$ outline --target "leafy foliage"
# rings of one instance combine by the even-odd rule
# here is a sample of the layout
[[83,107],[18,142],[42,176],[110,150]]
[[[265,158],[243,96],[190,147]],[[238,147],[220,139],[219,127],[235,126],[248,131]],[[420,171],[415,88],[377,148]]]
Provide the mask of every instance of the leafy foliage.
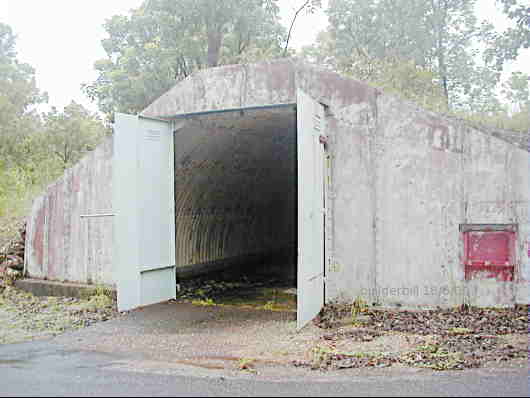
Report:
[[480,113],[461,115],[470,120],[497,127],[502,129],[515,131],[526,132],[530,132],[530,76],[522,72],[513,72],[510,78],[502,84],[502,94],[505,99],[504,103],[492,112],[486,113]]
[[487,51],[487,58],[489,62],[495,62],[498,68],[502,68],[503,64],[507,61],[515,60],[518,56],[521,49],[526,49],[530,48],[530,5],[527,1],[525,5],[522,0],[496,0],[503,8],[504,13],[514,24],[504,32],[496,35],[493,44]]
[[65,169],[74,165],[86,152],[94,150],[104,136],[109,133],[98,116],[85,109],[82,105],[73,102],[61,112],[54,108],[44,116],[44,122],[45,128],[43,136],[48,157],[53,156],[61,165]]
[[[308,359],[294,361],[292,365],[322,370],[334,370],[350,368],[387,367],[397,365],[424,368],[440,371],[482,367],[487,363],[528,358],[527,336],[528,307],[502,310],[470,308],[423,311],[392,311],[368,309],[364,312],[369,320],[363,323],[362,327],[344,327],[339,318],[348,316],[349,308],[345,305],[326,305],[315,325],[321,328],[329,329],[309,352]],[[378,346],[371,343],[382,337],[386,339],[385,343]],[[375,347],[376,351],[364,351]],[[379,351],[382,345],[386,351]],[[392,338],[394,343],[387,343]]]
[[369,81],[384,88],[397,91],[406,97],[438,110],[443,110],[439,100],[443,100],[446,109],[455,109],[475,112],[489,110],[498,105],[495,99],[494,90],[500,76],[498,70],[479,63],[477,43],[490,43],[494,38],[492,26],[486,23],[479,23],[474,13],[475,0],[429,0],[330,0],[327,12],[330,22],[327,32],[321,35],[316,45],[305,51],[309,56],[321,60],[336,70],[348,73],[360,79]]
[[27,64],[21,63],[16,58],[15,44],[16,39],[10,27],[0,22],[0,160],[5,166],[19,164],[20,157],[19,146],[32,132],[40,126],[40,121],[34,106],[47,101],[47,95],[40,92],[36,86],[34,69]]
[[[516,74],[503,86],[502,97],[499,92],[500,77],[504,64],[517,56],[516,52],[506,53],[509,49],[499,41],[509,33],[502,35],[495,31],[492,25],[478,20],[475,14],[476,0],[330,0],[327,12],[330,22],[328,29],[318,35],[316,43],[303,49],[302,56],[311,61],[370,83],[385,91],[394,93],[434,111],[454,113],[461,117],[507,129],[526,131],[530,130],[530,119],[528,115],[528,80],[525,74]],[[519,39],[528,33],[528,10],[515,0],[502,0],[508,16],[518,23],[510,32],[512,36],[517,32]],[[529,45],[530,40],[511,44],[513,50]]]
[[37,107],[47,101],[47,94],[42,92],[37,88],[34,68],[18,61],[15,47],[16,39],[10,27],[0,23],[0,247],[16,232],[21,217],[26,213],[30,200],[47,184],[62,174],[65,168],[74,164],[83,154],[92,149],[106,133],[107,129],[100,119],[86,110],[80,105],[72,103],[62,113],[54,109],[46,115],[40,115]]
[[87,327],[99,322],[103,322],[114,318],[118,315],[114,301],[105,295],[97,295],[81,299],[61,297],[36,297],[31,294],[19,290],[9,285],[2,287],[2,277],[0,277],[0,310],[8,316],[9,322],[0,322],[0,345],[18,343],[45,338],[50,338],[61,334],[67,331],[72,331]]
[[99,74],[98,80],[83,87],[89,97],[97,101],[101,111],[111,116],[114,111],[133,113],[140,111],[180,80],[197,70],[213,66],[274,58],[280,56],[285,32],[279,21],[277,0],[228,0],[220,2],[205,0],[150,0],[127,16],[113,16],[105,25],[108,36],[102,43],[108,57],[95,63],[95,67]]

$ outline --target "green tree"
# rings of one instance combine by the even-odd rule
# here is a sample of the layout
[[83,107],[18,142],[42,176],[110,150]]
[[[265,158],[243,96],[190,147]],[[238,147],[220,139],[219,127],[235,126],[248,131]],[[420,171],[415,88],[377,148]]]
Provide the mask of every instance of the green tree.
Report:
[[530,132],[530,75],[519,71],[520,72],[513,72],[508,80],[504,83],[502,92],[509,104],[509,108],[506,112],[507,116],[504,121],[505,128],[517,131]]
[[503,93],[509,102],[516,110],[521,110],[530,107],[530,75],[519,71],[512,73],[509,79],[504,83],[503,88]]
[[436,75],[431,69],[417,65],[413,60],[400,58],[389,54],[382,58],[371,57],[361,49],[356,50],[356,57],[337,57],[336,41],[331,38],[331,31],[320,32],[317,38],[316,44],[302,49],[301,56],[313,63],[319,64],[366,82],[381,89],[386,92],[394,93],[432,110],[439,111],[446,111],[446,102],[442,89],[436,82]]
[[65,108],[64,112],[59,112],[55,109],[44,115],[39,115],[37,107],[47,101],[47,95],[39,91],[36,85],[34,68],[18,61],[16,50],[16,38],[9,26],[0,23],[0,247],[15,233],[17,226],[27,212],[31,199],[42,190],[44,186],[62,174],[65,168],[71,166],[85,153],[95,147],[107,130],[99,118],[74,102]]
[[35,107],[46,100],[46,95],[40,92],[36,87],[34,70],[29,65],[19,62],[16,51],[16,38],[12,30],[8,25],[0,23],[0,246],[17,231],[18,217],[25,212],[25,195],[30,178],[28,178],[25,168],[25,153],[23,153],[23,143],[37,131],[42,126]]
[[[493,27],[486,23],[479,23],[474,13],[475,0],[330,0],[327,12],[331,23],[326,36],[321,36],[322,41],[313,49],[313,53],[323,51],[334,52],[323,56],[338,70],[348,72],[361,79],[376,81],[389,70],[388,65],[413,65],[419,73],[418,77],[428,84],[428,75],[432,74],[432,81],[439,86],[445,99],[445,106],[450,109],[479,111],[493,107],[490,98],[495,97],[494,90],[499,80],[500,73],[496,68],[488,67],[478,61],[478,43],[491,42],[494,38]],[[421,90],[425,90],[425,85],[419,85]],[[421,98],[424,94],[417,93]],[[408,78],[408,72],[403,77]]]
[[504,100],[500,103],[498,107],[490,112],[485,112],[462,116],[481,123],[516,132],[530,132],[530,76],[522,72],[513,72],[508,80],[503,83],[501,92]]
[[502,7],[504,14],[514,23],[505,31],[496,35],[494,40],[487,53],[488,62],[495,63],[498,69],[502,69],[505,62],[515,60],[518,56],[521,50],[530,48],[530,3],[526,2],[526,4],[521,0],[496,0]]
[[19,148],[24,139],[40,128],[40,120],[35,106],[47,101],[47,95],[39,91],[36,85],[34,69],[27,64],[18,61],[15,48],[16,38],[8,25],[0,23],[0,157],[5,167],[20,163]]
[[179,80],[200,69],[213,66],[251,61],[281,56],[285,31],[279,22],[279,11],[276,0],[229,0],[212,2],[208,0],[149,0],[128,16],[114,16],[105,25],[108,36],[102,43],[108,57],[95,63],[95,67],[99,74],[97,81],[84,87],[89,97],[98,102],[100,110],[110,116],[115,111],[134,113],[140,111],[159,96],[168,90]]
[[65,107],[63,112],[59,112],[55,107],[44,116],[44,132],[40,135],[41,145],[45,152],[45,156],[49,158],[55,158],[59,163],[63,170],[72,166],[79,161],[84,154],[95,149],[104,137],[109,131],[97,114],[93,114],[82,106],[72,101],[69,105]]

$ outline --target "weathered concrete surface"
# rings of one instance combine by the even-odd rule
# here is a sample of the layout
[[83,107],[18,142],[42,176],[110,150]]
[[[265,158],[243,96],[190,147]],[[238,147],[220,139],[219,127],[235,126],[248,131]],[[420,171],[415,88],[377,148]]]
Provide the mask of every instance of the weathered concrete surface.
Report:
[[[181,82],[145,110],[142,115],[170,119],[176,116],[183,122],[176,136],[177,248],[178,265],[202,264],[251,253],[264,248],[276,249],[291,243],[292,227],[287,221],[295,211],[292,201],[286,200],[291,172],[288,147],[294,147],[292,121],[280,114],[271,116],[265,111],[196,115],[205,112],[296,103],[296,89],[300,89],[327,106],[328,164],[326,239],[327,299],[351,300],[359,295],[383,305],[427,306],[469,304],[500,306],[528,302],[530,272],[528,262],[529,154],[523,139],[501,131],[479,130],[460,121],[433,114],[357,81],[288,60],[269,63],[231,66],[202,71]],[[514,282],[484,280],[464,281],[463,246],[459,228],[461,224],[517,224],[517,260]],[[64,277],[56,268],[64,269],[72,257],[56,255],[68,252],[62,243],[47,244],[50,235],[72,234],[68,229],[79,230],[73,223],[61,222],[29,232],[33,240],[31,273],[55,279]],[[69,194],[62,189],[49,191],[49,198],[37,200],[33,213],[34,225],[44,225],[45,216],[55,216],[52,197],[64,202]],[[71,274],[77,280],[86,281],[88,273],[77,267]],[[84,247],[83,238],[78,236],[77,246]],[[83,260],[87,271],[95,266]]]
[[[40,297],[65,297],[86,298],[95,294],[95,289],[93,285],[69,283],[58,282],[33,279],[23,279],[15,281],[15,286],[19,289],[31,293],[35,296]],[[116,299],[116,290],[108,287],[108,292]]]
[[164,117],[170,118],[176,115],[218,110],[233,109],[247,107],[296,102],[296,94],[294,70],[290,61],[263,63],[252,65],[236,65],[200,71],[179,83],[142,112],[143,116]]
[[[384,305],[454,305],[464,303],[492,306],[502,306],[528,302],[528,262],[526,241],[528,234],[528,157],[523,138],[490,129],[478,130],[460,121],[436,115],[356,81],[290,61],[246,66],[233,66],[200,72],[177,86],[145,110],[144,115],[166,117],[189,113],[294,102],[298,87],[328,106],[329,161],[331,182],[328,186],[327,259],[327,299],[338,297],[346,301],[361,296]],[[517,262],[514,282],[491,280],[464,281],[462,238],[459,229],[460,224],[518,224]]]
[[141,115],[150,117],[167,118],[180,117],[196,113],[284,104],[296,104],[296,89],[300,89],[336,111],[350,106],[369,103],[374,107],[378,91],[368,85],[323,69],[318,69],[290,59],[249,65],[235,65],[199,71],[177,85],[144,110]]
[[114,284],[112,265],[112,218],[81,218],[82,215],[112,213],[111,184],[113,147],[111,138],[107,140],[72,168],[66,171],[63,177],[49,187],[44,194],[34,201],[31,213],[27,220],[26,253],[27,271],[29,276],[37,278],[46,278],[52,280],[77,282]]
[[[395,97],[379,94],[375,104],[368,98],[363,102],[338,110],[332,109],[329,122],[331,138],[330,151],[332,162],[333,259],[328,268],[328,293],[347,301],[361,296],[370,302],[384,305],[425,306],[446,306],[466,303],[483,306],[502,306],[528,302],[528,260],[527,253],[529,186],[528,151],[458,121],[433,114]],[[486,279],[464,282],[463,245],[459,225],[474,224],[516,224],[518,228],[515,282]]]
[[[517,299],[526,304],[529,299],[522,294],[527,288],[528,257],[526,251],[526,238],[528,234],[528,205],[529,201],[528,152],[511,144],[458,122],[441,117],[389,96],[381,95],[378,99],[378,116],[374,156],[376,172],[375,224],[376,256],[373,265],[378,288],[420,287],[420,297],[405,294],[401,297],[381,296],[380,301],[386,304],[397,302],[403,304],[452,305],[464,303],[487,306],[512,305]],[[483,280],[464,282],[463,241],[459,229],[459,224],[517,224],[518,230],[515,282]]]

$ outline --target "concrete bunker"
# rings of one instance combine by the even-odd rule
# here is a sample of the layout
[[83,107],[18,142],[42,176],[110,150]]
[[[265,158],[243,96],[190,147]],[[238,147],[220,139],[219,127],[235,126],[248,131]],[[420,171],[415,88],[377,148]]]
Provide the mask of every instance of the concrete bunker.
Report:
[[[250,264],[261,256],[271,256],[285,267],[261,267],[266,272],[293,274],[296,261],[299,327],[317,313],[323,303],[335,300],[350,303],[358,297],[386,307],[449,307],[463,304],[504,307],[529,302],[530,270],[528,243],[530,239],[529,208],[530,159],[527,134],[481,127],[428,111],[358,81],[291,60],[248,65],[233,65],[201,71],[182,81],[138,115],[117,115],[114,135],[35,200],[28,224],[26,251],[28,276],[52,280],[116,284],[121,307],[127,309],[174,298],[177,273],[208,271],[238,263]],[[466,251],[466,237],[477,240],[476,226],[500,226],[502,234],[494,233],[476,251]],[[81,219],[81,214],[111,214],[116,217]],[[296,260],[283,262],[284,254]],[[498,254],[489,258],[490,248]]]

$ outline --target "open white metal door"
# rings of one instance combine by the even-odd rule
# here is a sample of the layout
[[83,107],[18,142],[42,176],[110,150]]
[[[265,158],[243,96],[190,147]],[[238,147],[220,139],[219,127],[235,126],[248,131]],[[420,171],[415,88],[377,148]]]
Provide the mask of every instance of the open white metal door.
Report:
[[325,218],[324,203],[324,147],[320,142],[320,136],[325,134],[325,114],[324,107],[306,94],[299,90],[297,96],[297,138],[298,160],[298,241],[297,326],[299,330],[313,319],[321,310],[324,304],[324,222]]
[[114,256],[115,260],[118,304],[118,310],[124,311],[176,298],[175,239],[174,195],[174,138],[171,123],[123,114],[116,114],[114,129],[113,186],[114,234]]

